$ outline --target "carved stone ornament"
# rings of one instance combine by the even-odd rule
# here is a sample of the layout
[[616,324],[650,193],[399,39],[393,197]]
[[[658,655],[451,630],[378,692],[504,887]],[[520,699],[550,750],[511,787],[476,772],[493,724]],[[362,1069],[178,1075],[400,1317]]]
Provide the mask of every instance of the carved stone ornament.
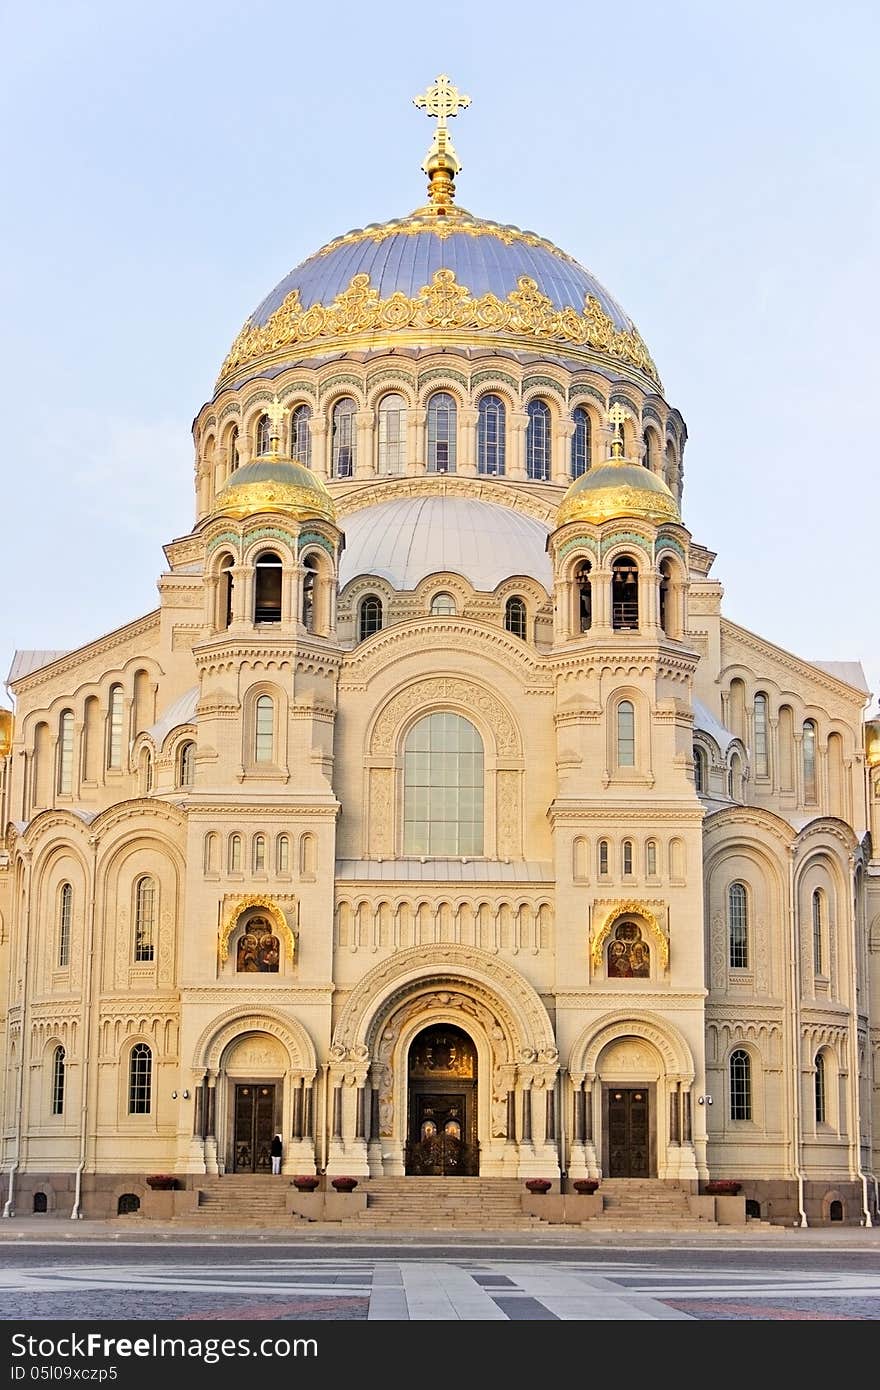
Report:
[[380,714],[373,728],[372,753],[391,752],[400,726],[408,713],[415,708],[426,711],[442,703],[451,702],[464,709],[480,713],[493,733],[499,753],[515,754],[518,750],[518,735],[512,720],[500,701],[482,687],[462,679],[441,677],[421,681],[407,687],[391,699]]

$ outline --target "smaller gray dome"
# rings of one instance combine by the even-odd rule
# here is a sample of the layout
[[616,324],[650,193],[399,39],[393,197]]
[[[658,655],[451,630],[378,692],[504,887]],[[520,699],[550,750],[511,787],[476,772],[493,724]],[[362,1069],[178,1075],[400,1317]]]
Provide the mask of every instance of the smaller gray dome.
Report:
[[480,591],[491,592],[507,578],[522,575],[536,579],[548,592],[552,592],[552,566],[545,549],[549,528],[538,520],[498,504],[462,497],[433,496],[390,501],[365,508],[344,518],[345,545],[340,565],[340,588],[358,576],[371,574],[386,579],[396,590],[412,590],[429,574],[446,571],[458,573]]

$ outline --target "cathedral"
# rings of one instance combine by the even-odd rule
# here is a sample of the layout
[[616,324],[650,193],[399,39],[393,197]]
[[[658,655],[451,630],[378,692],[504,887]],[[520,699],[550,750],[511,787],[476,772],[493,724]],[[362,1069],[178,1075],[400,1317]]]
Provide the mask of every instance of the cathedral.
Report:
[[385,1179],[509,1184],[544,1178],[561,1195],[578,1179],[700,1195],[726,1179],[752,1217],[783,1225],[877,1224],[880,1120],[880,722],[865,718],[869,696],[860,662],[808,662],[726,619],[711,549],[688,531],[682,506],[686,428],[633,321],[584,265],[541,235],[474,215],[455,201],[459,162],[448,123],[469,102],[443,74],[415,101],[436,124],[426,161],[427,201],[406,215],[347,232],[315,251],[271,290],[237,335],[194,422],[194,515],[166,545],[156,608],[74,650],[15,652],[7,683],[14,710],[0,714],[0,1208],[7,1219],[40,1210],[72,1218],[136,1210],[157,1173],[187,1193],[237,1177],[271,1181],[273,1136],[282,1137],[282,1176],[355,1177],[367,1201]]

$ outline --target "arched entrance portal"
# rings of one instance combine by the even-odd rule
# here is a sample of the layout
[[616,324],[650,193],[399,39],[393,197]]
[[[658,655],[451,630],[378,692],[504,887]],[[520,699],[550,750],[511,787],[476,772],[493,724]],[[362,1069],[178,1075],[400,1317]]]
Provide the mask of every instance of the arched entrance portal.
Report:
[[479,1174],[479,1148],[477,1140],[477,1054],[473,1041],[461,1028],[444,1024],[424,1029],[413,1039],[408,1056],[408,1136],[406,1150],[406,1171],[407,1175],[474,1176]]
[[281,1130],[282,1097],[286,1060],[283,1047],[277,1039],[266,1034],[253,1033],[234,1042],[224,1055],[223,1062],[227,1089],[226,1102],[228,1145],[225,1171],[239,1173],[271,1173],[270,1149],[273,1135]]

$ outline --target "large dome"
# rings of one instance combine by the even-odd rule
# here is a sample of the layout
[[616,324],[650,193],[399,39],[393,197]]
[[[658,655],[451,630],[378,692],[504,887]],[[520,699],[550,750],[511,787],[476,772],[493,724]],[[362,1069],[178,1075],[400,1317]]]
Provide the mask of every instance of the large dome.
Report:
[[618,372],[623,362],[657,384],[656,368],[632,320],[593,275],[570,256],[536,234],[475,217],[459,207],[439,210],[429,205],[404,218],[352,231],[328,243],[289,273],[262,302],[246,322],[223,365],[219,384],[231,386],[267,366],[319,349],[326,352],[329,339],[336,349],[352,350],[395,341],[424,344],[427,333],[453,343],[491,340],[515,347],[547,345],[574,355],[610,359]]
[[478,590],[490,593],[508,577],[531,576],[552,592],[552,567],[546,551],[548,527],[531,517],[495,503],[461,497],[431,496],[388,501],[354,512],[344,519],[345,546],[340,563],[340,588],[359,575],[373,575],[387,580],[397,591],[412,590],[429,575],[446,571],[460,574]]

